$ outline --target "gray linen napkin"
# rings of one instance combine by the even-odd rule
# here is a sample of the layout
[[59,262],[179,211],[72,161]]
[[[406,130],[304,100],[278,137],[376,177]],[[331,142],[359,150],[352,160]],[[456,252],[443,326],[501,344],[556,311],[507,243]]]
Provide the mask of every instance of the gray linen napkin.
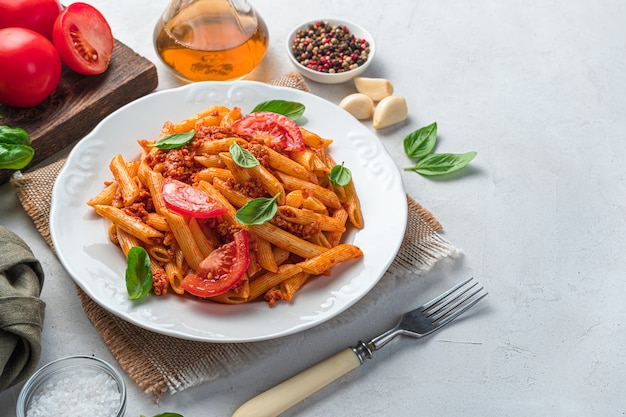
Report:
[[24,241],[13,232],[0,225],[0,391],[17,384],[31,375],[38,365],[41,354],[41,334],[44,318],[45,304],[39,297],[44,281],[44,274],[40,264]]

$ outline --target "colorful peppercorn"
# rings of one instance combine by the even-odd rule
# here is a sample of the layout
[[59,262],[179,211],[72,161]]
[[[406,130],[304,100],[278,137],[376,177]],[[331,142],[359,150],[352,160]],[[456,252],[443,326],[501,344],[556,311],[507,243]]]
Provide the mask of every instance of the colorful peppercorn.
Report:
[[319,21],[310,25],[305,29],[298,30],[291,48],[294,56],[299,63],[312,70],[325,73],[339,73],[354,69],[362,65],[367,61],[370,50],[369,42],[365,39],[355,37],[345,25],[339,26],[334,26],[325,21]]

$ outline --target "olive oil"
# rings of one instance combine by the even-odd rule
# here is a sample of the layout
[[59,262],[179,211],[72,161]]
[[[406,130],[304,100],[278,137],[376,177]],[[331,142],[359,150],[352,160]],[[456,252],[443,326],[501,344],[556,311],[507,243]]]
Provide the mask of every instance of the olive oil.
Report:
[[180,78],[188,82],[209,80],[216,81],[227,81],[240,79],[249,73],[259,65],[266,53],[268,46],[268,31],[264,22],[250,6],[245,12],[240,12],[232,6],[230,1],[197,0],[172,13],[168,9],[155,27],[154,42],[157,53],[165,64]]

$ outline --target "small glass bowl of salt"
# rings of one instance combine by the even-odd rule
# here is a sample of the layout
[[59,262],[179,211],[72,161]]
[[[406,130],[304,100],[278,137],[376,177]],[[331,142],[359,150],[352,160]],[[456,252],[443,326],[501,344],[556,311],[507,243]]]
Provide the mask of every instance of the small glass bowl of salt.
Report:
[[71,356],[56,360],[45,365],[32,375],[23,387],[19,395],[16,408],[16,417],[80,417],[124,417],[126,405],[126,387],[121,374],[108,363],[98,358],[89,356]]

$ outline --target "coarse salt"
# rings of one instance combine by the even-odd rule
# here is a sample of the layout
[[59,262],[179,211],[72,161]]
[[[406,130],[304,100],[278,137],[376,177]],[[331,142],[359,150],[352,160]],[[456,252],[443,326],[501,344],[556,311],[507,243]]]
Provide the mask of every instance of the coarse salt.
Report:
[[31,400],[25,417],[50,417],[54,416],[75,417],[115,417],[121,404],[121,396],[116,381],[109,375],[95,369],[83,368],[78,368],[56,373],[45,382]]

